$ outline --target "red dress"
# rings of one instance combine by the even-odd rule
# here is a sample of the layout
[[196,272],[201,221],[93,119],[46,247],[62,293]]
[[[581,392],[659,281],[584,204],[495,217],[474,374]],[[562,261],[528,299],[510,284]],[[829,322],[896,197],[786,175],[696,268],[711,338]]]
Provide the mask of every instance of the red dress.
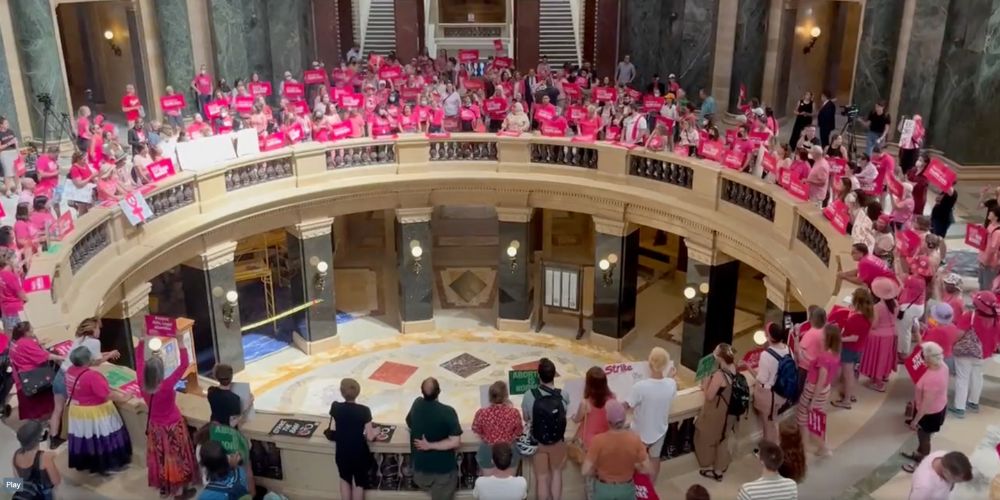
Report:
[[46,364],[49,359],[49,354],[32,338],[24,337],[15,342],[11,350],[11,360],[18,401],[18,415],[20,420],[39,419],[47,418],[52,412],[54,408],[53,394],[51,389],[39,393],[29,397],[23,393],[18,373],[30,371]]

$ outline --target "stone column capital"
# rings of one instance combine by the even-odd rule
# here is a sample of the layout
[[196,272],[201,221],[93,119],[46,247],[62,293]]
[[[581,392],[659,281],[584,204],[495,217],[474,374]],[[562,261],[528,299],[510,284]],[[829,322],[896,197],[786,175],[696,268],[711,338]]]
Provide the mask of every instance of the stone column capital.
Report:
[[331,234],[333,230],[333,225],[335,218],[330,217],[326,218],[316,219],[299,222],[286,230],[297,238],[301,240],[309,239],[323,236]]
[[130,317],[148,310],[149,306],[149,297],[152,287],[151,283],[145,282],[134,288],[125,292],[125,296],[122,305],[123,312],[126,317]]
[[688,258],[703,264],[712,266],[724,264],[736,260],[731,257],[723,253],[716,248],[714,234],[709,240],[685,238],[684,242],[687,249]]
[[395,210],[397,220],[402,224],[430,222],[433,212],[433,207],[421,207],[417,208],[401,208]]
[[529,223],[533,215],[533,207],[496,207],[496,211],[499,222]]
[[765,287],[767,300],[772,303],[782,308],[786,307],[788,301],[789,289],[789,283],[787,277],[781,276],[764,276],[763,283]]
[[629,234],[639,227],[624,220],[612,219],[596,216],[592,216],[594,224],[594,229],[596,233],[604,234],[614,236],[622,237]]
[[235,252],[237,245],[237,241],[230,241],[210,247],[198,256],[186,262],[185,265],[204,270],[211,270],[234,261]]

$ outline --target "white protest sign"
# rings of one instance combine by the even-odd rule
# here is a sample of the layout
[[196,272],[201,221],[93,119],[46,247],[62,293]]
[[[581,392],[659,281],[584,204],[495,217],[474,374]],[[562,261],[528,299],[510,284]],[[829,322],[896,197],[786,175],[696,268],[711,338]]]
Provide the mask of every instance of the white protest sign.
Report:
[[119,206],[133,227],[145,222],[153,216],[153,212],[141,192],[137,191],[128,192],[123,199],[119,201]]

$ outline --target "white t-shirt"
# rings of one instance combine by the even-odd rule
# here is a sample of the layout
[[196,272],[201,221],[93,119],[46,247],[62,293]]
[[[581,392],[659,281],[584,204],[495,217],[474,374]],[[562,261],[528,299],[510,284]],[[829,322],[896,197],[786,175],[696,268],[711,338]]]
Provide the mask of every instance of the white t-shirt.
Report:
[[629,407],[634,408],[634,418],[632,424],[632,428],[640,437],[644,444],[652,444],[658,441],[667,431],[671,403],[677,393],[677,382],[671,378],[654,379],[650,378],[641,380],[634,385],[627,401]]
[[[92,359],[92,361],[101,359],[101,345],[99,339],[89,336],[84,336],[82,337],[77,337],[73,342],[69,351],[67,352],[71,353],[78,347],[82,345],[90,351]],[[65,372],[69,368],[73,366],[68,353],[66,358],[62,363],[60,369]]]
[[930,500],[947,499],[951,493],[952,485],[940,477],[940,476],[933,468],[933,463],[935,459],[942,457],[947,454],[947,451],[935,451],[927,455],[920,463],[913,472],[911,488],[909,496],[909,500]]
[[[756,380],[767,389],[771,389],[775,383],[778,372],[779,364],[779,360],[765,350],[760,355]],[[779,347],[770,347],[775,353],[782,357],[789,354],[789,349],[787,345],[783,344]]]
[[484,500],[524,500],[527,496],[527,482],[524,477],[514,476],[504,478],[500,478],[491,476],[483,476],[476,479],[473,492],[474,498]]

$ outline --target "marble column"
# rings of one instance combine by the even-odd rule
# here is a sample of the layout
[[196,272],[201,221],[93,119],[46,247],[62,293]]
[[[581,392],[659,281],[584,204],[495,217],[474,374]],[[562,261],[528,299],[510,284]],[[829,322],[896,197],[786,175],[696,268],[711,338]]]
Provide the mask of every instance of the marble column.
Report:
[[[49,0],[11,0],[10,4],[24,80],[33,137],[40,137],[45,133],[54,138],[56,129],[51,122],[48,131],[43,131],[44,120],[41,106],[36,104],[36,95],[44,93],[50,94],[52,101],[52,110],[58,117],[60,113],[70,113],[66,86],[60,54],[59,42],[56,36],[52,8]],[[27,131],[21,130],[22,135]]]
[[291,286],[293,304],[298,305],[319,299],[316,304],[297,315],[297,328],[293,336],[294,343],[309,355],[323,347],[337,345],[336,303],[333,266],[334,252],[332,236],[334,218],[325,218],[320,220],[305,221],[287,229],[287,242],[290,267],[299,271],[293,275]]
[[612,220],[594,217],[594,293],[591,341],[606,348],[617,350],[621,350],[627,336],[635,329],[636,319],[639,238],[638,226],[632,225],[620,220]]
[[779,57],[782,44],[781,35],[782,18],[785,12],[783,2],[778,0],[772,0],[767,14],[766,47],[764,54],[762,85],[760,96],[762,101],[775,108],[777,113],[778,89],[780,80],[779,71],[781,64]]
[[733,83],[733,73],[735,57],[736,38],[738,26],[739,5],[744,2],[740,0],[719,0],[717,14],[715,37],[713,44],[713,56],[710,94],[717,98],[720,113],[729,108],[728,102],[731,87],[738,87],[738,83]]
[[416,58],[423,45],[423,22],[421,13],[423,2],[408,0],[394,0],[395,37],[397,57],[402,61],[409,61]]
[[242,76],[248,76],[251,72],[248,61],[248,49],[245,39],[245,31],[243,3],[235,0],[209,0],[209,8],[213,46],[215,50],[215,58],[216,78],[226,78],[229,82]]
[[[672,72],[677,74],[680,85],[692,95],[697,95],[697,91],[702,88],[711,89],[713,62],[718,6],[718,0],[686,0],[684,4],[684,11],[682,20],[681,55],[678,69]],[[661,52],[663,47],[657,47]]]
[[945,30],[947,25],[948,5],[938,0],[916,0],[906,59],[906,64],[903,72],[899,99],[898,112],[910,115],[920,114],[925,118],[925,126],[932,113],[936,79],[945,39]]
[[903,3],[898,0],[867,0],[864,6],[861,39],[859,44],[853,89],[852,101],[860,106],[862,114],[865,115],[873,109],[875,103],[881,100],[888,100],[890,92],[891,80],[896,57],[896,47],[898,42]]
[[497,280],[498,294],[498,310],[497,329],[507,331],[529,331],[531,326],[532,305],[531,260],[532,254],[531,227],[533,208],[513,208],[497,207],[499,243],[498,248]]
[[681,359],[682,365],[692,370],[697,370],[698,361],[707,354],[712,352],[719,343],[732,344],[737,290],[739,275],[739,262],[713,249],[711,243],[703,244],[684,239],[687,256],[684,320]]
[[529,69],[537,67],[539,57],[540,5],[539,0],[517,0],[514,7],[514,41],[515,63],[518,69],[526,73]]
[[21,134],[14,99],[12,82],[8,66],[9,63],[6,56],[4,44],[12,42],[14,40],[5,41],[6,34],[0,34],[0,109],[9,122],[12,130],[19,135]]
[[[772,0],[739,0],[735,38],[732,60],[732,76],[729,87],[728,102],[729,111],[735,113],[739,111],[737,106],[740,86],[746,86],[746,100],[763,97],[763,84],[769,38],[769,16],[771,9]],[[781,2],[774,0],[775,4]]]
[[121,355],[119,359],[111,362],[135,369],[135,359],[134,344],[135,340],[143,337],[145,333],[145,317],[149,312],[149,296],[152,286],[147,282],[127,292],[123,300],[117,304],[106,314],[101,319],[101,334],[100,338],[102,351],[118,350]]
[[197,257],[181,265],[181,278],[183,284],[187,316],[194,320],[193,340],[197,356],[199,373],[207,373],[218,363],[230,364],[237,373],[245,367],[238,296],[236,305],[228,303],[226,295],[236,291],[234,257],[237,242],[228,242],[208,249]]
[[433,237],[430,223],[432,218],[433,208],[396,209],[396,241],[398,268],[400,329],[402,333],[410,333],[434,330],[433,305],[433,289],[435,282],[435,272],[432,259]]
[[[902,86],[904,81],[905,69],[908,64],[908,53],[914,21],[914,16],[916,4],[916,0],[903,0],[904,2],[901,19],[894,66],[890,89],[890,94],[887,111],[898,121],[903,118],[899,108]],[[896,127],[892,127],[888,139],[893,141],[896,137]]]
[[[190,24],[186,0],[155,0],[154,4],[160,45],[160,51],[167,85],[171,86],[178,92],[186,92],[195,73]],[[189,109],[195,109],[193,102],[189,102]]]
[[276,77],[285,71],[289,71],[299,80],[303,71],[311,67],[313,47],[312,38],[312,27],[310,17],[310,0],[267,0],[267,23],[269,34],[271,62],[277,67],[271,68]]
[[624,0],[597,0],[597,10],[595,14],[594,55],[592,62],[599,75],[608,75],[613,74],[617,63],[619,51],[619,30],[621,26],[621,16]]
[[[276,60],[272,59],[272,48],[270,34],[271,18],[275,9],[270,9],[269,0],[244,0],[245,6],[241,9],[245,43],[247,47],[247,63],[249,72],[229,77],[228,81],[232,84],[237,78],[249,77],[252,72],[257,72],[263,80],[270,80],[275,83],[281,76],[285,62],[279,60],[280,64],[275,64]],[[277,9],[291,8],[282,4]],[[301,78],[301,74],[297,74],[295,78]]]
[[[629,54],[636,68],[638,82],[650,82],[654,73],[659,73],[664,81],[669,73],[680,74],[680,55],[683,50],[682,39],[682,20],[685,0],[626,0],[624,4],[620,26],[620,49],[616,59],[620,60],[625,54]],[[612,75],[616,67],[613,63],[604,75]],[[664,51],[664,47],[672,49]]]
[[340,24],[337,0],[313,0],[312,5],[313,27],[313,37],[316,42],[316,58],[325,64],[328,69],[337,67],[342,56],[348,48],[341,48]]

